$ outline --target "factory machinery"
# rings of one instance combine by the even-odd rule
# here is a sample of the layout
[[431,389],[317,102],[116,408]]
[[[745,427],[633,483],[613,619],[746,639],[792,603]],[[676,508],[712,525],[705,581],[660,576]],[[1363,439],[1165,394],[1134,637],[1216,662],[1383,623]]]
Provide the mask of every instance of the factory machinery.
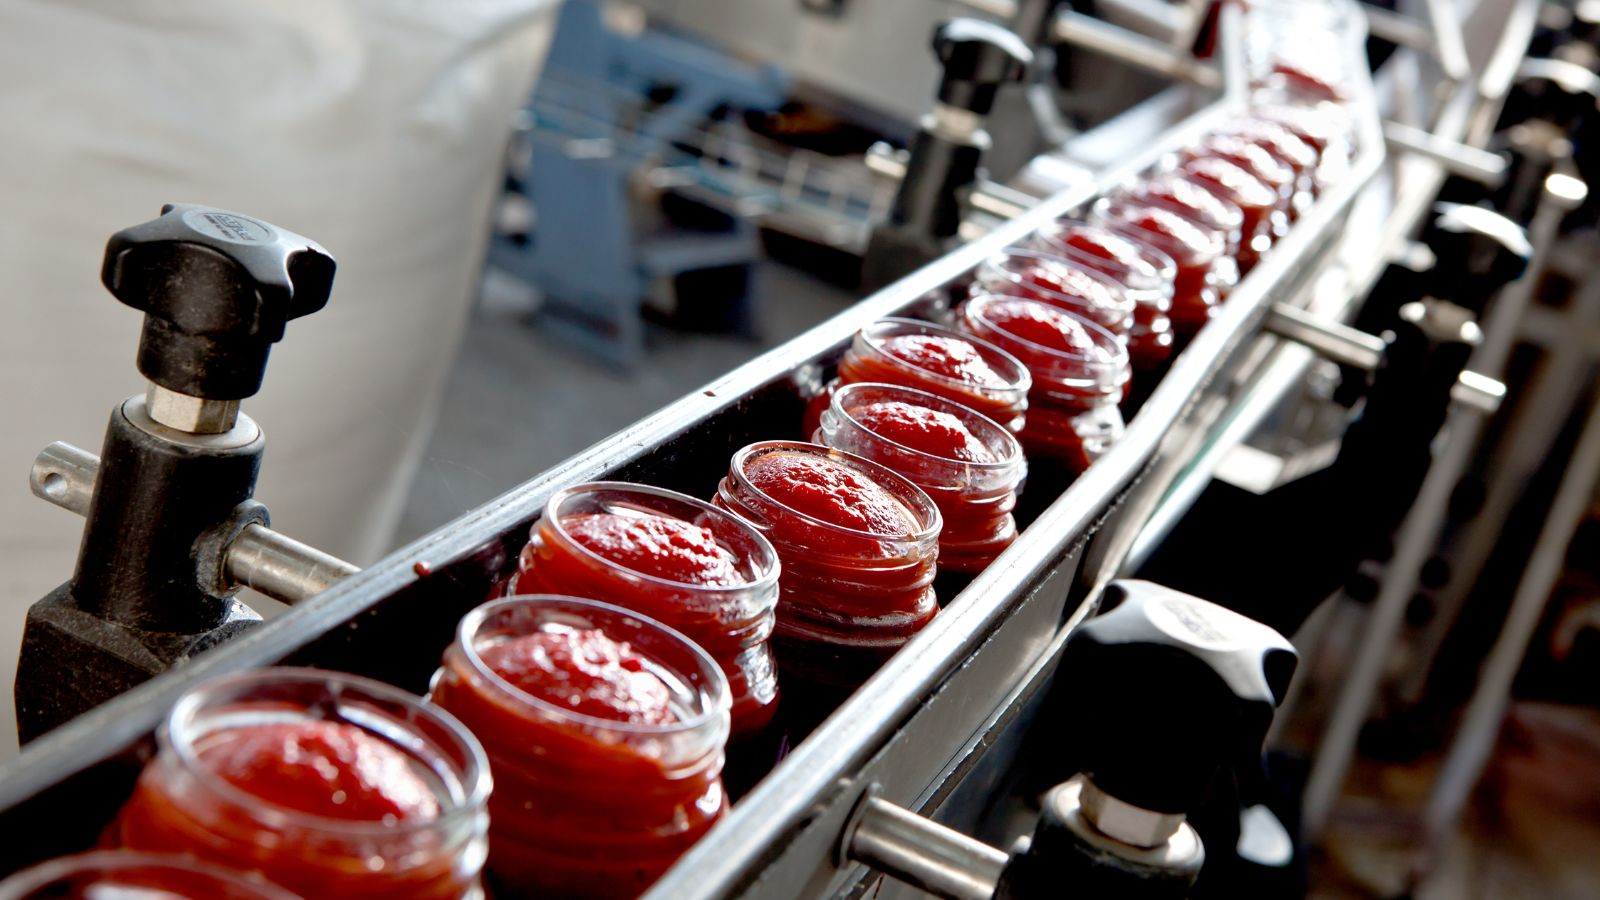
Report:
[[[908,102],[886,70],[939,98],[901,154],[875,153],[874,170],[891,184],[866,232],[852,231],[874,291],[838,315],[362,571],[279,534],[252,495],[263,439],[238,402],[258,390],[270,345],[329,300],[334,263],[316,244],[242,215],[182,205],[112,238],[103,275],[116,298],[146,314],[138,366],[152,387],[116,408],[101,454],[51,444],[31,473],[36,494],[87,519],[77,573],[31,611],[16,683],[24,752],[0,771],[1,872],[94,846],[153,752],[156,730],[185,691],[217,676],[283,663],[356,673],[421,695],[461,620],[507,576],[551,495],[578,482],[618,479],[711,497],[733,451],[756,440],[798,438],[805,409],[859,329],[890,315],[943,322],[983,261],[1156,168],[1250,106],[1284,46],[1312,47],[1317,70],[1337,72],[1350,152],[1325,185],[1146,390],[1118,441],[1074,479],[1041,468],[1029,477],[1015,542],[977,575],[939,581],[941,613],[863,684],[783,745],[730,750],[728,780],[736,805],[649,890],[652,897],[989,896],[1285,896],[1301,876],[1302,844],[1325,826],[1422,571],[1449,522],[1450,496],[1472,459],[1542,271],[1558,268],[1560,223],[1586,199],[1570,145],[1595,110],[1595,76],[1571,48],[1593,47],[1573,16],[1566,54],[1531,60],[1540,2],[1418,3],[1399,12],[1353,3],[1096,4],[1096,14],[1026,2],[924,5],[930,21],[898,24],[897,43],[934,35],[934,54],[907,68],[861,56],[884,73],[863,103],[891,110]],[[1288,641],[1358,572],[1376,584],[1357,650],[1349,656],[1297,815],[1275,801],[1259,762],[1275,707],[1290,699],[1296,652]],[[847,43],[885,33],[879,4],[769,4],[806,22],[755,27],[756,3],[716,17],[685,0],[643,7],[805,80],[849,82]],[[1496,730],[1509,686],[1579,510],[1554,516],[1429,807],[1417,872],[1454,825]],[[1087,69],[1084,54],[1150,80],[1157,89],[1059,144],[1032,145],[1001,182],[985,164],[1017,149],[995,98],[1007,84],[1045,92],[1055,74]],[[1578,437],[1568,494],[1591,496],[1600,444],[1592,424]],[[265,622],[236,595],[244,586],[293,605]],[[782,93],[775,71],[756,68],[740,88],[759,98]],[[1528,96],[1529,120],[1496,133],[1511,92]],[[665,57],[700,74],[707,60],[670,40]],[[575,116],[583,101],[544,109]]]

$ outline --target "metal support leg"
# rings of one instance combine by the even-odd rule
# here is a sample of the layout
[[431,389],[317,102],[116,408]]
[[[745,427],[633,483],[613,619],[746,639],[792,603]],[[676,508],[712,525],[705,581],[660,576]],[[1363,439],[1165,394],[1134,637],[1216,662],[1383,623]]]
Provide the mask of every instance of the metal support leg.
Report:
[[1497,740],[1513,682],[1563,566],[1571,539],[1592,501],[1600,474],[1600,394],[1591,403],[1583,430],[1516,592],[1505,625],[1484,665],[1478,686],[1468,706],[1461,727],[1436,781],[1424,817],[1423,866],[1429,865],[1455,826]]

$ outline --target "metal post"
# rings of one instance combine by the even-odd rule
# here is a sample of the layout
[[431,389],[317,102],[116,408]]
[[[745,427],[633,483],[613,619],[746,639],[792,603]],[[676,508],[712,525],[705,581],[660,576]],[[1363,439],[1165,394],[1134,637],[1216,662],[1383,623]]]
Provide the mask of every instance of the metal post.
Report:
[[844,848],[847,857],[936,896],[950,900],[991,900],[1008,859],[1005,853],[877,797],[865,797],[845,835]]

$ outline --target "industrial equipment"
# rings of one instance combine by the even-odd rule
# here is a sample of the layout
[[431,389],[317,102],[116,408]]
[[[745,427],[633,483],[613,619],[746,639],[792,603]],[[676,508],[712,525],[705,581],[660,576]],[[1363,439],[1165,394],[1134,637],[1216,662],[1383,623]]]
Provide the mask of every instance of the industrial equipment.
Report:
[[[1421,20],[1343,0],[1273,5],[1099,2],[1101,18],[1048,3],[925,4],[990,20],[903,22],[885,39],[886,3],[742,4],[657,0],[622,9],[699,37],[604,33],[601,4],[574,0],[562,65],[595,79],[687,70],[702,90],[648,109],[612,92],[548,80],[533,104],[532,179],[582,180],[606,208],[570,236],[585,248],[533,245],[542,273],[573,268],[574,253],[617,254],[568,273],[571,296],[597,296],[628,360],[641,280],[706,262],[641,263],[654,251],[630,232],[624,192],[637,159],[700,137],[682,161],[701,188],[724,183],[733,154],[707,149],[703,118],[729,96],[757,106],[785,89],[775,71],[702,53],[711,40],[905,118],[938,101],[907,153],[868,156],[885,199],[851,206],[883,216],[851,231],[883,285],[838,315],[360,572],[273,534],[249,497],[260,440],[210,449],[248,423],[235,407],[258,384],[269,332],[325,301],[333,264],[312,245],[244,216],[182,206],[114,241],[105,279],[123,301],[149,311],[141,368],[157,385],[120,408],[112,429],[155,436],[193,458],[246,454],[203,509],[175,501],[181,472],[130,470],[113,434],[102,458],[54,446],[34,468],[40,496],[90,517],[78,576],[40,609],[71,599],[119,629],[151,627],[143,618],[181,588],[187,640],[85,702],[58,689],[69,676],[18,678],[35,740],[0,773],[1,872],[91,846],[130,788],[158,724],[185,690],[213,676],[280,664],[340,669],[423,694],[458,621],[505,578],[550,496],[576,482],[618,479],[711,497],[733,451],[757,440],[798,438],[804,411],[859,329],[889,315],[948,322],[976,267],[1064,216],[1083,216],[1134,177],[1172,165],[1185,149],[1317,65],[1338,74],[1337,91],[1316,100],[1341,110],[1348,149],[1287,225],[1153,380],[1122,436],[1068,485],[1036,480],[1015,542],[978,575],[938,585],[942,611],[867,681],[786,746],[734,747],[728,766],[741,780],[733,808],[651,888],[654,897],[902,896],[907,884],[945,897],[1030,897],[1071,886],[1136,884],[1117,896],[1233,896],[1292,891],[1302,834],[1314,836],[1330,814],[1413,589],[1482,422],[1503,404],[1506,349],[1528,306],[1527,275],[1547,267],[1560,215],[1583,200],[1549,141],[1508,158],[1488,150],[1505,97],[1519,78],[1574,83],[1524,65],[1539,3],[1425,3]],[[1294,713],[1296,652],[1286,640],[1393,535],[1395,543],[1307,788],[1304,827],[1266,796],[1259,751],[1277,705]],[[1039,55],[1093,53],[1165,86],[1080,132],[1022,129],[1062,140],[995,181],[980,172],[981,148],[1017,133],[994,99],[1006,91],[1049,92],[1051,75],[1023,68]],[[211,268],[205,294],[252,301],[261,320],[227,389],[168,380],[176,352],[162,344],[195,308],[193,282],[132,281],[134,247],[153,246]],[[93,567],[123,547],[149,547],[127,602],[99,603]],[[892,54],[854,54],[830,72],[829,60],[860,40],[890,40],[911,66],[879,85],[864,76]],[[254,625],[229,591],[245,583],[297,604],[279,619]],[[1472,727],[1496,721],[1504,665],[1493,671]],[[1477,185],[1485,204],[1436,202],[1448,179]],[[106,647],[92,629],[55,625],[60,646]],[[1434,819],[1443,824],[1459,810],[1459,779],[1443,783]],[[731,226],[717,264],[744,259],[747,224]],[[1596,440],[1587,429],[1574,458],[1592,491]],[[1576,130],[1591,110],[1561,102],[1552,128]],[[129,509],[171,509],[158,534]],[[99,528],[115,520],[126,544],[105,547]],[[1158,678],[1176,686],[1134,712]],[[1394,48],[1370,67],[1369,36]],[[1233,790],[1201,802],[1219,772]],[[44,647],[30,630],[24,673]],[[87,651],[58,652],[58,674]],[[232,339],[207,320],[202,341]],[[1458,753],[1469,771],[1481,740]]]

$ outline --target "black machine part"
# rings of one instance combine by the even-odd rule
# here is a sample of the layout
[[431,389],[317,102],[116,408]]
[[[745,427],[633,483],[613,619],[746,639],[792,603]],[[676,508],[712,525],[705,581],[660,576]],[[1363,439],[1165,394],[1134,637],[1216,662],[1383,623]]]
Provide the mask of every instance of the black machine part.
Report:
[[321,310],[329,298],[335,267],[332,257],[313,241],[248,216],[190,204],[166,204],[159,218],[119,231],[108,241],[101,281],[122,303],[146,313],[137,360],[139,371],[157,385],[182,394],[214,400],[235,400],[254,395],[259,390],[271,344],[282,338],[287,321]]
[[260,616],[232,596],[236,591],[221,574],[228,546],[247,526],[269,524],[265,508],[251,500],[265,444],[260,427],[237,411],[237,400],[258,391],[271,344],[282,337],[287,320],[321,309],[328,299],[335,262],[313,242],[245,215],[197,206],[168,204],[159,218],[119,232],[109,240],[101,277],[120,301],[146,313],[137,366],[152,381],[149,394],[131,397],[113,409],[99,460],[73,579],[29,609],[15,687],[19,734],[27,741],[261,620]]
[[912,143],[905,172],[886,223],[874,230],[864,261],[863,286],[870,290],[886,284],[942,255],[957,233],[965,211],[965,194],[982,178],[982,162],[989,140],[982,126],[1001,85],[1023,81],[1033,54],[1018,37],[996,24],[961,17],[942,23],[935,32],[932,47],[943,68],[935,110],[925,118]]
[[1207,858],[1202,840],[1187,818],[1199,811],[1221,775],[1237,767],[1259,769],[1261,749],[1277,706],[1286,694],[1299,658],[1289,641],[1269,627],[1217,605],[1147,581],[1124,580],[1109,585],[1103,602],[1112,609],[1080,626],[1065,645],[1055,683],[1078,727],[1065,727],[1057,739],[1069,742],[1079,775],[1047,793],[1034,835],[1013,854],[995,896],[1012,899],[1057,896],[1064,884],[1085,896],[1114,896],[1150,900],[1187,897]]

